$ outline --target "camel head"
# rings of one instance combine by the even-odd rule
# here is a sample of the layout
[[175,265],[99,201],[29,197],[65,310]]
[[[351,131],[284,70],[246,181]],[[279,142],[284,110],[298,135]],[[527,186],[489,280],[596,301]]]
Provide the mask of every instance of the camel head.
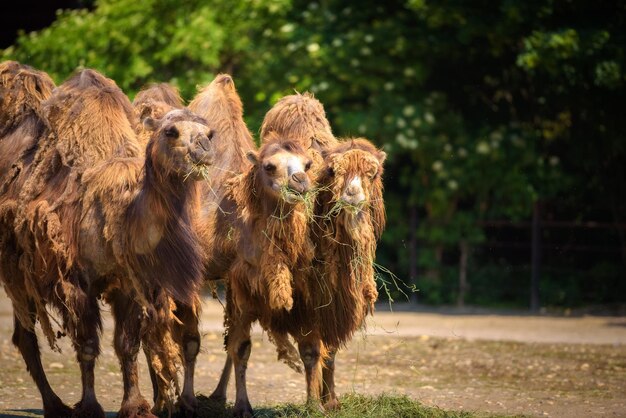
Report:
[[255,168],[262,191],[267,195],[290,204],[294,204],[303,200],[304,195],[311,190],[311,181],[308,174],[312,161],[306,152],[299,144],[272,134],[270,139],[262,145],[258,152],[250,151],[246,155]]
[[382,182],[383,164],[387,154],[383,151],[379,150],[366,139],[359,138],[344,141],[337,146],[324,153],[326,167],[318,181],[324,191],[321,196],[321,200],[326,200],[326,204],[330,205],[327,211],[333,215],[344,217],[352,223],[362,218],[361,214],[365,208],[369,208],[372,221],[375,225],[375,229],[381,228],[381,233],[384,225],[384,206],[382,200]]
[[152,132],[147,153],[159,170],[165,173],[181,176],[185,179],[189,177],[195,180],[202,180],[204,171],[214,161],[215,153],[212,146],[213,132],[208,126],[204,119],[187,109],[175,109],[170,111],[162,119],[154,119],[150,117],[146,117],[143,122],[145,128]]

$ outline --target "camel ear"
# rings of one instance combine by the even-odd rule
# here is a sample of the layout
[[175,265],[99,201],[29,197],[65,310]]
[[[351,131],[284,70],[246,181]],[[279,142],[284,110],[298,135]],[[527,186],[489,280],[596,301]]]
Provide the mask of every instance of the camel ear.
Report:
[[157,121],[151,117],[145,117],[143,120],[143,125],[147,130],[151,131],[155,131],[158,127],[158,125],[159,125]]
[[387,156],[386,152],[379,150],[376,156],[378,160],[381,165],[383,164]]
[[246,158],[254,165],[257,165],[259,162],[258,155],[256,152],[252,151],[248,151],[246,154]]

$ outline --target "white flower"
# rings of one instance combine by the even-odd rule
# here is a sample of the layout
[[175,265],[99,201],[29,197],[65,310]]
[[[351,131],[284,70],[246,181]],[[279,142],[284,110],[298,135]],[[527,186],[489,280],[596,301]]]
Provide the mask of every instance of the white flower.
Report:
[[458,157],[465,158],[467,155],[467,150],[464,148],[462,147],[458,149],[457,154],[460,156]]
[[374,40],[374,36],[370,34],[366,34],[364,38],[365,42],[370,43]]
[[289,23],[288,23],[284,25],[283,25],[280,30],[284,33],[288,33],[293,31],[295,27],[293,24]]
[[447,183],[448,188],[452,190],[457,190],[458,188],[458,184],[456,180],[450,179]]
[[396,122],[396,126],[401,129],[405,127],[406,125],[406,123],[404,119],[402,118],[398,118]]
[[481,141],[477,144],[476,149],[476,151],[480,154],[487,154],[490,152],[490,148],[488,143],[485,141]]
[[433,124],[435,122],[435,118],[433,114],[430,112],[426,112],[424,116],[425,121],[429,124]]
[[371,55],[371,49],[368,47],[362,47],[360,51],[362,55],[366,56]]
[[555,166],[558,165],[560,160],[559,159],[557,156],[552,156],[551,158],[550,156],[549,162],[551,166]]
[[307,44],[307,49],[310,53],[314,53],[320,50],[320,46],[319,44],[314,42],[308,45]]
[[390,91],[394,89],[394,84],[391,82],[386,82],[383,87],[384,87],[385,90]]
[[435,161],[434,163],[433,161],[432,167],[433,171],[438,172],[442,170],[443,168],[443,163],[440,161]]
[[332,45],[335,47],[340,47],[343,43],[343,42],[340,38],[336,38],[332,41]]
[[409,117],[413,115],[415,111],[415,108],[412,106],[408,105],[404,107],[403,112],[404,116]]
[[406,67],[403,72],[405,77],[411,77],[415,75],[415,70],[413,68],[407,67]]

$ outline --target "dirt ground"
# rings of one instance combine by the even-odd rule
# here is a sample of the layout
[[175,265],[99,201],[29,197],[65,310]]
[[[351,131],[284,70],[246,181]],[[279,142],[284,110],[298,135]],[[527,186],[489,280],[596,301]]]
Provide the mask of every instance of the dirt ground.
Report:
[[[337,358],[337,388],[339,394],[354,392],[365,394],[393,393],[405,394],[426,404],[438,406],[444,409],[560,417],[626,416],[626,317],[591,316],[573,317],[532,316],[520,314],[490,314],[482,311],[426,310],[408,310],[407,305],[395,305],[392,313],[387,305],[381,305],[369,324]],[[11,305],[4,292],[0,290],[0,417],[41,416],[41,403],[38,392],[26,370],[20,355],[11,343],[12,325]],[[275,360],[275,351],[259,328],[253,333],[253,347],[248,374],[248,391],[253,405],[269,405],[281,402],[302,402],[305,398],[304,377]],[[202,352],[198,361],[196,388],[199,393],[209,394],[217,381],[224,357],[221,335],[222,329],[221,306],[216,301],[206,298],[202,320]],[[103,352],[97,363],[96,388],[99,400],[112,417],[122,399],[122,380],[112,346],[112,322],[108,307],[103,305],[105,328],[102,340]],[[52,386],[67,404],[78,402],[80,394],[80,378],[73,351],[67,338],[62,340],[62,353],[51,352],[40,336],[45,367]],[[151,391],[144,361],[142,357],[142,390],[148,399]],[[232,382],[228,397],[233,398],[234,390]]]

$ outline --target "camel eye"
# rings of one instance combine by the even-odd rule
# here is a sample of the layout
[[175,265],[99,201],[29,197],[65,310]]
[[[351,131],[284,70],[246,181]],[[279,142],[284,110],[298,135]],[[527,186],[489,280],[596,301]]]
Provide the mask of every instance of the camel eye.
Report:
[[273,164],[269,163],[264,165],[264,170],[271,173],[272,171],[273,173],[276,169],[276,166]]
[[207,135],[207,138],[210,142],[214,137],[214,131],[212,130],[211,129]]
[[305,171],[308,171],[311,167],[312,163],[313,162],[309,160],[306,164],[305,167]]
[[331,167],[330,166],[327,170],[327,172],[328,176],[333,177],[334,177],[335,173],[334,169]]
[[169,138],[175,139],[179,137],[179,132],[177,128],[172,126],[165,129],[164,134]]

